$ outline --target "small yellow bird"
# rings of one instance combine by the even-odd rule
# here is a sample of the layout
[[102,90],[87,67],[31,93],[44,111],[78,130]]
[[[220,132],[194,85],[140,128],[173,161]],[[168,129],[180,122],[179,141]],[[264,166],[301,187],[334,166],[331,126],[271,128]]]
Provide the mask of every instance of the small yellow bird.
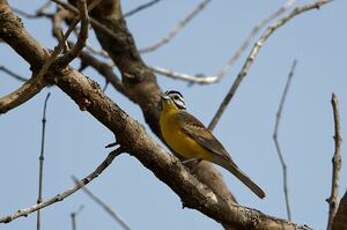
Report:
[[172,91],[166,91],[161,97],[161,101],[160,126],[163,139],[173,151],[186,161],[197,160],[204,160],[212,162],[221,166],[232,173],[260,198],[264,198],[266,193],[247,176],[240,170],[223,146],[205,126],[196,118],[187,112],[186,111],[186,106],[182,94],[177,91],[170,90]]

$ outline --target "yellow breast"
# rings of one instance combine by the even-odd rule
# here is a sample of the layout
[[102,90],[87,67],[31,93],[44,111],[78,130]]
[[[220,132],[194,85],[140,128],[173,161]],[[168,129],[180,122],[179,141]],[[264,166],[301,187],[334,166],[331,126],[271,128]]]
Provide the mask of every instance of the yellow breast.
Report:
[[176,115],[180,111],[162,111],[160,117],[160,126],[163,138],[170,147],[178,154],[182,157],[186,159],[198,158],[199,159],[210,160],[212,156],[210,152],[204,148],[188,135],[181,130],[182,125],[178,120]]

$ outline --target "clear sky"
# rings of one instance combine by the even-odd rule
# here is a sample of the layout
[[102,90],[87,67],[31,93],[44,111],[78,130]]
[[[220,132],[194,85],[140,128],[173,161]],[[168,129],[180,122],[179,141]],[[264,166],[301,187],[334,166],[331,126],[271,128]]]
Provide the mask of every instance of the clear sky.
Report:
[[[307,224],[315,229],[325,229],[328,209],[325,199],[329,197],[331,181],[331,159],[334,149],[333,135],[334,129],[330,100],[332,91],[336,93],[340,101],[342,134],[345,138],[347,127],[346,111],[347,107],[346,72],[347,34],[345,29],[347,1],[337,0],[331,4],[297,17],[273,35],[264,46],[246,78],[242,83],[235,97],[215,129],[215,134],[231,153],[234,159],[267,193],[266,200],[259,200],[229,173],[219,167],[228,185],[241,204],[258,209],[265,213],[279,217],[286,217],[282,185],[281,169],[272,138],[274,120],[280,97],[293,59],[298,59],[298,64],[285,107],[279,134],[279,138],[288,169],[289,190],[293,221],[302,224]],[[31,206],[36,202],[38,179],[38,158],[40,150],[42,104],[47,93],[52,92],[47,113],[47,131],[44,188],[44,197],[49,198],[73,185],[71,174],[81,178],[94,169],[108,153],[104,146],[113,141],[113,135],[86,112],[81,112],[72,100],[56,87],[49,87],[22,106],[0,117],[0,173],[1,177],[0,202],[0,216],[11,213],[18,209]],[[143,55],[146,63],[193,74],[200,73],[211,74],[216,72],[239,46],[256,23],[277,9],[284,1],[224,1],[211,1],[204,12],[196,17],[191,24],[170,43],[153,53]],[[105,172],[88,186],[96,194],[113,207],[132,229],[221,229],[220,225],[196,211],[182,208],[179,197],[134,158],[124,154],[117,158]],[[128,25],[139,48],[151,44],[164,35],[200,1],[171,1],[167,0],[128,19]],[[42,211],[44,229],[70,229],[70,214],[84,204],[84,209],[77,217],[78,229],[121,229],[118,225],[97,205],[81,191],[61,202]],[[210,121],[245,60],[245,53],[221,83],[204,86],[195,85],[191,87],[186,83],[157,76],[162,89],[175,89],[181,91],[185,97],[189,110],[206,124]],[[44,47],[53,48],[56,42],[51,36],[51,26],[49,20],[32,20],[22,19],[26,28]],[[30,76],[29,66],[6,45],[0,43],[0,63],[26,77]],[[144,123],[140,109],[135,105],[109,87],[106,93],[129,114]],[[8,225],[0,225],[1,230],[35,229],[36,215],[31,215],[27,218],[21,218]],[[5,95],[18,87],[21,83],[0,72],[0,95]],[[10,5],[33,12],[43,1],[30,1],[10,0]],[[340,188],[340,195],[347,189],[347,167],[343,164]],[[125,12],[146,1],[122,1]],[[104,80],[93,71],[89,70],[85,73],[103,85]],[[95,36],[91,33],[89,44],[97,46]],[[296,1],[300,4],[310,1]],[[80,62],[74,61],[76,67]]]

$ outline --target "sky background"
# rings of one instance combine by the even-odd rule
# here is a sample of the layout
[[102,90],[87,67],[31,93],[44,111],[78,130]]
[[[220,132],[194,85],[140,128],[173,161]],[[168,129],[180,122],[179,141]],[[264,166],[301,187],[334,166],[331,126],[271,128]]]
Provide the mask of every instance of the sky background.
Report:
[[[346,73],[347,33],[345,29],[347,1],[337,0],[330,4],[299,16],[274,33],[266,43],[217,126],[214,132],[242,169],[267,192],[267,198],[261,201],[224,169],[218,168],[223,174],[226,182],[242,205],[255,208],[267,214],[285,218],[286,214],[282,185],[282,174],[272,137],[276,111],[293,60],[297,59],[298,63],[283,113],[279,138],[288,169],[288,182],[293,221],[300,224],[306,224],[316,229],[326,229],[328,205],[324,200],[330,196],[331,176],[331,160],[334,149],[333,135],[334,131],[332,110],[330,102],[332,92],[336,93],[340,102],[342,137],[346,137],[347,124],[346,115],[347,104]],[[103,146],[113,141],[113,134],[86,112],[81,112],[74,102],[55,86],[44,90],[28,102],[0,117],[0,173],[1,177],[0,198],[0,216],[12,213],[18,209],[32,206],[37,200],[38,173],[41,131],[42,107],[47,93],[51,92],[47,113],[44,190],[44,198],[49,198],[73,185],[71,175],[83,177],[93,170],[109,153]],[[173,69],[180,72],[214,74],[240,45],[256,23],[279,8],[286,1],[229,1],[211,1],[203,13],[199,14],[172,42],[153,53],[142,55],[146,63]],[[183,209],[179,197],[134,158],[124,153],[117,158],[105,172],[87,187],[113,207],[132,229],[222,229],[219,224],[194,210]],[[163,36],[198,4],[199,0],[181,1],[167,0],[126,20],[139,48],[153,43]],[[54,230],[71,228],[70,215],[83,204],[84,208],[77,217],[78,229],[121,229],[111,218],[83,192],[79,191],[64,201],[42,210],[43,228]],[[185,97],[189,111],[208,124],[232,83],[245,60],[248,50],[220,83],[205,86],[195,85],[190,87],[187,83],[157,76],[162,90],[173,89],[181,91]],[[25,27],[44,47],[53,48],[57,43],[51,36],[51,23],[47,20],[23,20]],[[0,43],[0,64],[26,77],[30,76],[29,66],[6,44]],[[130,115],[144,124],[142,113],[138,107],[109,87],[106,93]],[[0,225],[1,230],[35,229],[37,215],[33,214],[26,218],[21,218],[7,225]],[[5,95],[20,86],[19,82],[0,71],[0,95]],[[44,2],[9,0],[12,6],[32,12]],[[340,187],[340,195],[346,191],[347,167],[343,164]],[[145,1],[122,1],[124,13]],[[89,68],[85,73],[103,85],[105,81]],[[92,31],[88,42],[95,47],[99,47]],[[75,60],[74,65],[78,67],[79,62]],[[310,1],[296,1],[300,4]],[[347,155],[343,152],[343,161]]]

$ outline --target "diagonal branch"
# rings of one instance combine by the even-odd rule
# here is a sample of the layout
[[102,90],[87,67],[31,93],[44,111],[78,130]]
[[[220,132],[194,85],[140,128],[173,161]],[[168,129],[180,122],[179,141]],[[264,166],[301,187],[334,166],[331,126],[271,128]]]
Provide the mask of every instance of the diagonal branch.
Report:
[[2,71],[9,75],[10,76],[11,76],[17,80],[24,82],[26,82],[28,79],[25,78],[10,70],[4,66],[0,66],[0,71]]
[[81,180],[80,180],[78,184],[77,184],[71,188],[49,199],[38,204],[36,204],[29,208],[20,209],[15,213],[11,215],[0,217],[0,223],[8,223],[20,217],[25,217],[34,212],[41,209],[49,206],[57,202],[63,201],[63,200],[71,195],[92,181],[100,175],[112,162],[115,158],[117,156],[121,153],[122,153],[122,149],[118,148],[110,153],[102,163],[92,172],[87,176]]
[[160,2],[162,0],[152,0],[135,8],[124,14],[124,17],[129,17],[135,14],[152,6]]
[[297,16],[307,11],[315,9],[320,9],[320,7],[334,0],[317,0],[317,1],[300,6],[293,9],[288,15],[281,18],[273,24],[267,28],[265,32],[261,36],[257,42],[255,43],[246,60],[229,91],[223,100],[209,125],[209,129],[213,130],[233,97],[242,81],[248,74],[249,70],[258,54],[260,50],[268,39],[275,31],[283,26],[291,20]]
[[331,194],[327,201],[329,205],[329,213],[327,229],[329,230],[332,229],[332,224],[337,211],[338,205],[339,204],[338,200],[338,196],[339,180],[341,172],[341,144],[342,140],[341,133],[340,122],[339,105],[338,100],[334,93],[332,95],[331,102],[333,110],[334,117],[335,135],[334,133],[335,147],[335,151],[332,160],[333,167],[332,168],[332,177]]
[[[116,212],[108,205],[92,192],[85,186],[83,188],[82,186],[82,191],[84,191],[88,196],[105,210],[124,230],[130,230],[130,227],[126,224],[124,220],[118,216]],[[72,176],[72,180],[77,184],[79,183],[79,180],[74,176]]]
[[286,206],[288,220],[291,220],[291,214],[289,200],[288,188],[287,175],[287,168],[278,139],[278,134],[280,122],[285,101],[290,87],[291,81],[294,75],[295,67],[296,69],[297,62],[298,61],[294,60],[284,89],[276,115],[275,125],[274,127],[273,138],[278,156],[282,167],[283,187],[284,194]]
[[145,53],[152,52],[156,50],[165,44],[169,43],[182,29],[184,29],[187,24],[197,15],[204,10],[211,0],[204,0],[196,6],[193,10],[192,12],[191,12],[181,21],[165,36],[157,42],[152,45],[143,48],[138,50],[141,53]]

